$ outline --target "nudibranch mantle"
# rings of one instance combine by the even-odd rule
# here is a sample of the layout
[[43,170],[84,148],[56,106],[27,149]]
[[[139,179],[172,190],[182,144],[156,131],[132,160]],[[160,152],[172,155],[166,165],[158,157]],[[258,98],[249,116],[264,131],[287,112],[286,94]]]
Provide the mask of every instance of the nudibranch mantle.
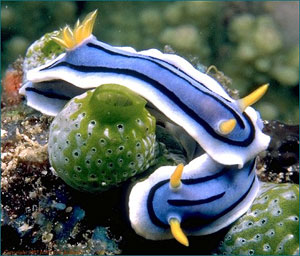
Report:
[[170,230],[169,223],[170,219],[177,219],[186,235],[204,235],[213,233],[229,225],[245,213],[252,203],[259,189],[259,182],[255,173],[255,159],[245,164],[243,168],[238,170],[236,167],[226,167],[217,163],[205,153],[185,166],[182,174],[180,187],[177,190],[170,187],[170,178],[176,167],[166,166],[159,168],[145,180],[134,185],[129,196],[129,216],[133,229],[140,235],[148,239],[156,240],[171,239],[173,236]]
[[[211,77],[195,69],[192,65],[182,58],[174,54],[166,54],[154,49],[138,52],[129,47],[115,47],[99,41],[93,35],[89,35],[78,44],[69,49],[54,60],[44,65],[27,72],[27,83],[20,89],[20,93],[26,95],[29,105],[44,113],[55,116],[69,100],[87,90],[106,84],[119,84],[137,93],[143,97],[170,120],[185,129],[188,134],[216,161],[225,165],[238,165],[242,167],[244,163],[255,157],[260,152],[266,149],[271,138],[261,132],[262,123],[258,114],[250,105],[262,96],[264,92],[246,101],[233,99],[229,96],[218,82]],[[70,31],[65,33],[70,35]]]

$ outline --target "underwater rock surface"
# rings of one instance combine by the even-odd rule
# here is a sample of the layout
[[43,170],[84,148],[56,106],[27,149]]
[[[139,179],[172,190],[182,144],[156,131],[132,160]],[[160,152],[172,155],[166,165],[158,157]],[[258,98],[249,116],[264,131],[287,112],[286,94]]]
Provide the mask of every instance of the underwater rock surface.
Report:
[[289,182],[299,184],[299,125],[290,125],[277,121],[265,121],[264,127],[263,131],[271,137],[271,141],[267,151],[261,154],[258,163],[258,173],[260,180],[268,182],[272,182],[279,183]]
[[1,132],[2,142],[1,146],[2,154],[2,177],[1,181],[2,207],[2,254],[101,254],[105,252],[109,254],[118,254],[119,250],[116,242],[110,237],[108,228],[100,225],[91,226],[85,222],[86,211],[76,202],[71,194],[69,187],[50,171],[49,167],[47,148],[47,141],[49,126],[53,118],[48,118],[22,105],[2,109],[2,128]]
[[[126,208],[129,182],[125,182],[121,187],[111,189],[98,195],[83,193],[73,189],[51,171],[48,158],[47,147],[49,128],[53,118],[44,116],[21,103],[20,105],[2,107],[2,129],[1,133],[2,139],[1,149],[2,155],[2,177],[1,181],[2,195],[2,254],[6,255],[17,254],[28,254],[32,255],[49,254],[92,254],[96,255],[105,254],[118,254],[179,253],[183,254],[187,252],[197,254],[197,242],[195,238],[191,238],[192,247],[185,249],[174,240],[154,242],[143,238],[135,233],[128,222]],[[185,161],[185,153],[181,146],[173,141],[162,126],[159,131],[158,163],[152,169],[156,169],[161,165],[174,165]],[[201,238],[209,245],[202,249],[206,254],[216,247],[218,239],[212,243],[211,235],[206,238]],[[164,143],[172,145],[169,153]],[[222,238],[224,234],[219,235],[214,234],[214,238],[218,237]]]

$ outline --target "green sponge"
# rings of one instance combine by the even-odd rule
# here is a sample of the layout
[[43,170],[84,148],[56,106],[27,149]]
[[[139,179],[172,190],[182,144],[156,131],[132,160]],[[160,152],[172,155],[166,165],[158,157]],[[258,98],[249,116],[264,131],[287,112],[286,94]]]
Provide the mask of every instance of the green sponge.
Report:
[[50,163],[60,177],[68,184],[76,189],[83,191],[96,192],[101,192],[124,181],[138,173],[145,171],[153,162],[155,155],[155,119],[145,108],[146,102],[143,98],[123,86],[112,84],[106,84],[85,93],[72,99],[56,117],[51,125],[50,130],[49,143],[48,147]]
[[224,254],[247,255],[287,255],[298,254],[299,250],[299,185],[293,184],[280,184],[264,183],[262,187],[260,195],[256,198],[253,204],[246,214],[239,219],[230,229],[220,247],[220,251]]

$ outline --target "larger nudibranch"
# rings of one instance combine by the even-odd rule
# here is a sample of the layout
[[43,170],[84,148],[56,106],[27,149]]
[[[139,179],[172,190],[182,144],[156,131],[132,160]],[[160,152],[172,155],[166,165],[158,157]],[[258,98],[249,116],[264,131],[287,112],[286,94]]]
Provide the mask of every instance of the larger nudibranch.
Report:
[[241,168],[244,163],[253,158],[268,146],[270,138],[261,132],[262,124],[259,116],[254,109],[249,106],[261,98],[267,89],[268,85],[263,85],[244,99],[234,100],[229,96],[218,82],[211,77],[197,70],[186,60],[174,54],[164,54],[157,50],[153,49],[138,52],[129,47],[115,47],[99,41],[91,34],[97,11],[89,14],[81,24],[78,20],[73,31],[67,26],[63,29],[61,38],[54,38],[57,42],[67,48],[67,52],[58,56],[55,60],[27,72],[27,83],[21,88],[20,92],[26,95],[28,104],[46,114],[55,115],[59,112],[69,99],[89,89],[97,87],[103,84],[118,84],[126,87],[140,95],[150,102],[168,118],[186,130],[215,161],[226,165],[233,165],[238,164]]
[[230,167],[226,167],[215,162],[206,154],[192,161],[186,166],[179,165],[178,167],[166,166],[159,168],[144,181],[136,184],[132,189],[129,196],[129,216],[133,229],[140,235],[148,239],[157,240],[170,239],[173,237],[182,244],[188,246],[187,235],[204,235],[213,233],[229,225],[245,213],[252,203],[259,189],[259,182],[255,173],[255,159],[246,163],[242,169]]

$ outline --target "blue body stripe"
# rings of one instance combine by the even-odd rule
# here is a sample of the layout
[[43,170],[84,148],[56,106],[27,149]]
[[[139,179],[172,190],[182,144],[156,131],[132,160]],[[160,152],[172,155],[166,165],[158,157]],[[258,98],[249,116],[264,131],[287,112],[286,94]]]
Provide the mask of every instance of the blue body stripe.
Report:
[[[206,121],[197,114],[193,108],[187,106],[173,91],[169,90],[166,86],[143,73],[141,73],[135,70],[121,67],[117,67],[97,66],[88,66],[76,65],[66,62],[59,62],[47,68],[50,69],[62,66],[63,67],[68,67],[77,71],[82,72],[93,72],[119,74],[128,75],[137,78],[150,84],[165,95],[185,112],[189,116],[198,123],[205,128],[210,135],[217,139],[232,145],[246,147],[251,144],[254,139],[255,135],[255,130],[251,121],[247,114],[243,113],[244,118],[250,127],[250,131],[249,136],[245,139],[240,141],[231,139],[218,134]],[[242,122],[239,118],[241,117],[237,116],[239,121]]]
[[[171,73],[175,76],[181,78],[184,82],[188,84],[198,91],[206,95],[211,97],[229,111],[236,119],[241,128],[244,128],[245,126],[241,118],[239,113],[234,109],[228,106],[231,102],[220,95],[216,96],[214,92],[213,92],[202,83],[196,80],[192,77],[176,67],[176,66],[166,61],[156,58],[149,56],[138,54],[133,53],[129,54],[120,53],[120,51],[114,50],[109,49],[102,46],[91,43],[88,43],[87,46],[97,49],[106,53],[110,55],[119,56],[130,58],[134,58],[140,60],[147,61],[158,66],[162,69],[167,71]],[[172,91],[175,89],[168,88],[169,83],[165,83],[162,85],[170,91]],[[118,69],[118,62],[116,59],[116,69]],[[154,72],[152,80],[156,74]],[[200,85],[204,90],[199,88]],[[172,80],[170,79],[169,81],[174,81],[174,79]],[[150,77],[149,73],[147,77]],[[224,99],[226,102],[225,104]],[[158,81],[158,79],[155,80]],[[219,99],[222,98],[222,100]]]
[[46,92],[33,87],[29,87],[25,89],[28,92],[33,92],[44,96],[45,97],[49,98],[62,100],[67,101],[71,100],[71,97],[60,94],[55,93],[51,92]]
[[[67,52],[65,57],[57,61],[51,65],[40,70],[50,70],[50,69],[61,66],[61,63],[68,63],[70,68],[76,68],[77,71],[88,72],[108,72],[114,74],[124,74],[135,77],[149,83],[153,86],[157,83],[156,89],[168,97],[193,119],[201,125],[207,130],[210,128],[209,133],[215,138],[236,146],[249,146],[255,137],[255,133],[254,128],[251,122],[244,113],[241,113],[231,106],[231,102],[219,95],[213,92],[203,84],[184,72],[174,65],[164,60],[157,58],[136,53],[132,53],[117,49],[107,44],[94,40],[90,40],[76,49]],[[208,123],[204,121],[210,115],[203,111],[203,107],[207,102],[213,100],[212,104],[218,104],[229,112],[236,120],[241,130],[245,129],[245,122],[249,128],[249,132],[243,136],[244,140],[238,138],[226,140],[222,140],[223,136],[219,136]],[[187,93],[187,89],[184,85],[188,86],[189,93]],[[95,70],[97,66],[102,69]],[[192,95],[198,95],[196,99]],[[132,71],[130,75],[128,71]],[[136,72],[134,76],[133,71]]]
[[170,199],[167,201],[170,205],[179,207],[192,206],[209,203],[219,199],[223,197],[224,196],[226,192],[223,192],[216,195],[212,196],[208,198],[196,200],[176,200]]
[[[139,61],[146,61],[158,66],[159,70],[163,70],[169,72],[175,77],[182,79],[184,81],[180,85],[181,88],[174,89],[169,86],[170,82],[161,83],[162,77],[159,79],[155,79],[156,74],[162,72],[153,72],[153,74],[147,74],[147,76],[160,83],[171,92],[175,91],[179,91],[185,88],[181,85],[187,83],[193,88],[207,96],[211,97],[229,111],[235,118],[242,129],[245,128],[243,121],[240,116],[240,114],[234,109],[228,106],[231,102],[220,95],[216,96],[214,92],[213,92],[202,83],[196,80],[192,77],[176,67],[176,66],[166,61],[156,58],[149,56],[143,55],[136,53],[126,53],[103,43],[100,45],[92,43],[86,43],[87,47],[93,48],[105,53],[109,55],[114,57],[113,65],[108,65],[107,67],[112,67],[117,70],[120,69],[125,69],[125,67],[118,66],[123,62],[119,61],[118,57],[123,57],[131,59],[135,59]],[[45,70],[57,67],[60,61],[58,61],[40,71]],[[130,68],[127,61],[126,63],[126,69],[136,70],[134,68]],[[136,68],[144,66],[148,65],[139,65],[138,63],[134,63]],[[168,77],[167,81],[175,81],[175,79],[169,79]],[[162,91],[162,88],[155,88],[161,91]],[[203,88],[201,90],[199,86]],[[66,61],[71,64],[73,63]],[[105,67],[103,64],[102,67]],[[174,84],[171,85],[174,87]]]
[[[91,43],[87,43],[87,46],[90,47],[94,48],[107,53],[108,54],[118,56],[141,59],[149,61],[156,64],[161,67],[161,68],[166,69],[175,75],[183,79],[188,83],[198,89],[199,88],[195,86],[195,84],[199,85],[207,90],[212,93],[211,96],[214,97],[214,92],[203,84],[196,80],[192,77],[181,70],[173,64],[161,59],[156,58],[151,56],[144,55],[136,53],[125,53],[125,51],[121,51],[112,47],[108,45],[105,47],[106,44],[102,43],[102,46]],[[222,97],[224,101],[231,102],[221,96],[220,96],[221,97]]]
[[[157,190],[166,184],[169,183],[170,179],[166,179],[159,182],[152,187],[149,192],[147,199],[147,208],[150,220],[152,221],[152,223],[159,227],[168,228],[169,225],[160,220],[156,215],[153,204],[154,197]],[[197,216],[193,216],[191,215],[184,220],[189,222],[189,219],[194,221],[198,219],[199,223],[203,223],[208,224],[212,222],[226,214],[232,210],[240,203],[244,200],[251,190],[255,181],[256,175],[254,176],[250,185],[246,192],[237,200],[221,212],[215,216],[206,220],[201,219],[201,217],[197,218]],[[169,204],[176,207],[193,206],[201,204],[209,203],[220,199],[224,196],[226,192],[225,191],[218,194],[204,199],[196,200],[182,200],[184,199],[176,200],[168,200]],[[229,173],[233,170],[225,167],[217,173],[210,175],[198,178],[192,179],[182,179],[181,182],[186,185],[195,185],[213,180],[221,177]],[[248,163],[244,168],[244,170],[249,168],[248,176],[253,172],[255,173],[255,159]],[[234,171],[240,171],[239,169]],[[194,228],[197,229],[197,227]]]

